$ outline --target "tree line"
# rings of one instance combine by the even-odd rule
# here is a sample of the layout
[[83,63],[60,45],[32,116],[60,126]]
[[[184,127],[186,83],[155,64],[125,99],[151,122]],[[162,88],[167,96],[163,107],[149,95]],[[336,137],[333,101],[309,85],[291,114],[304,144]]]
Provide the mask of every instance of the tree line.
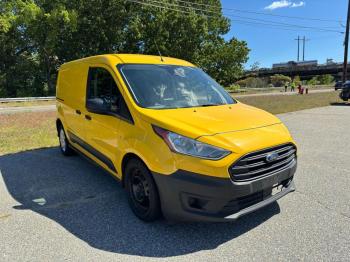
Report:
[[[189,9],[185,12],[157,8],[134,3],[127,0],[1,0],[0,7],[0,97],[8,97],[54,95],[57,72],[60,65],[68,61],[88,56],[109,53],[136,53],[158,55],[158,50],[165,56],[169,56],[187,60],[201,67],[214,78],[223,85],[229,85],[239,78],[243,72],[243,64],[247,61],[249,50],[245,41],[241,41],[235,38],[225,39],[224,35],[230,31],[230,21],[221,14],[216,13],[218,9],[222,10],[220,0],[193,0],[192,2],[208,4],[207,11],[215,10],[210,16],[204,11],[193,10]],[[172,0],[157,0],[164,2],[175,2]]]
[[299,84],[311,86],[320,85],[330,85],[335,82],[335,78],[331,75],[327,74],[323,75],[318,75],[311,78],[312,79],[302,81],[298,75],[292,78],[288,76],[280,74],[276,74],[269,77],[248,77],[244,79],[235,82],[235,84],[231,85],[231,89],[247,88],[245,87],[252,88],[257,88],[278,87],[282,87],[291,83],[293,83],[298,86]]

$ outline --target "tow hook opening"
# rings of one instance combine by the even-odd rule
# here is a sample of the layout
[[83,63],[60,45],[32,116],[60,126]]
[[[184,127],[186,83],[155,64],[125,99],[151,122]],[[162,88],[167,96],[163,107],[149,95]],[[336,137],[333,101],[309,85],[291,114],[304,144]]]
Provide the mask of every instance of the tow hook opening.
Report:
[[203,210],[205,205],[208,203],[208,200],[206,200],[190,196],[189,198],[188,196],[188,203],[189,207],[196,209]]
[[196,195],[194,195],[186,193],[182,193],[181,195],[182,203],[185,209],[191,210],[202,211],[206,211],[206,208],[210,201],[211,200],[204,197]]

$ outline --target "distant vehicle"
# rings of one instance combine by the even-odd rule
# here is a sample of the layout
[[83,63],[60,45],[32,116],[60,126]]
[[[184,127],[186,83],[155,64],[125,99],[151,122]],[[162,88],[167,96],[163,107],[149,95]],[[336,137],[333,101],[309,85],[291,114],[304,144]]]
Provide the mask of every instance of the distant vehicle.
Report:
[[350,80],[347,80],[342,86],[342,88],[350,88]]
[[304,61],[296,62],[298,68],[299,67],[305,67],[316,66],[318,65],[318,61],[316,60],[312,60],[308,61]]
[[294,61],[290,61],[286,63],[279,63],[273,64],[272,68],[275,69],[284,69],[293,68],[297,67],[297,68],[301,67],[304,68],[313,67],[318,65],[318,61],[316,60],[312,60],[308,61],[300,61],[296,62]]
[[335,90],[342,89],[343,85],[343,82],[342,81],[338,81],[336,82],[334,88],[335,86]]
[[272,68],[274,69],[283,68],[289,68],[295,66],[296,66],[296,62],[292,61],[288,61],[290,62],[283,63],[279,63],[273,64]]
[[344,101],[348,101],[350,98],[350,82],[349,80],[347,81],[342,85],[341,90],[342,90],[340,94],[339,95],[340,98]]

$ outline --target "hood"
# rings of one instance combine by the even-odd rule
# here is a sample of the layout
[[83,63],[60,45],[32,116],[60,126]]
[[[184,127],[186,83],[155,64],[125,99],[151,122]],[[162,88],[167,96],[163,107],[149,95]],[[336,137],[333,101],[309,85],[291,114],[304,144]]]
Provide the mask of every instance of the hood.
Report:
[[295,143],[291,136],[287,128],[281,123],[253,129],[249,129],[238,131],[229,132],[223,133],[219,133],[214,135],[206,136],[202,136],[197,139],[200,141],[208,144],[212,144],[229,150],[234,153],[245,154],[259,150],[269,148],[271,147],[288,143]]
[[169,109],[156,110],[152,109],[141,109],[142,118],[146,121],[150,123],[177,133],[193,138],[197,138],[204,136],[213,135],[223,133],[234,132],[259,128],[281,123],[279,119],[271,114],[259,109],[240,103],[236,104],[204,107]]

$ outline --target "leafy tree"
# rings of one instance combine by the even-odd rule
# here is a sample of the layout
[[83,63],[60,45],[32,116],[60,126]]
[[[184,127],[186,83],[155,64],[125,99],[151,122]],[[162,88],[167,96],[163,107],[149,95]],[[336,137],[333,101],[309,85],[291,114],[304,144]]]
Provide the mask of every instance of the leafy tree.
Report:
[[317,81],[320,83],[318,84],[324,85],[328,85],[332,84],[335,80],[333,76],[329,74],[325,74],[327,75],[321,75],[317,76]]
[[241,87],[237,84],[232,84],[224,89],[228,90],[227,91],[236,93],[239,92]]
[[258,61],[254,62],[250,67],[250,69],[251,71],[255,71],[259,70],[260,66],[260,63]]
[[[4,41],[4,48],[1,54],[1,69],[0,73],[5,75],[0,85],[5,86],[5,94],[8,96],[13,96],[42,95],[47,93],[54,94],[54,80],[52,75],[55,75],[59,63],[56,53],[56,47],[59,45],[61,36],[66,27],[70,27],[71,19],[74,18],[74,10],[71,15],[58,1],[23,1],[6,1],[0,3],[0,9],[3,11],[0,19],[2,26],[3,24],[0,38]],[[48,88],[44,89],[45,83]]]
[[211,46],[206,46],[202,49],[204,53],[201,53],[197,63],[208,73],[213,77],[220,83],[225,86],[229,85],[233,83],[242,75],[243,71],[243,63],[247,62],[249,49],[247,48],[247,44],[236,39],[233,39],[228,42],[221,41],[215,45],[210,43]]
[[298,75],[294,77],[293,80],[294,84],[297,85],[301,84],[301,82],[300,75],[299,77]]
[[289,77],[284,75],[278,74],[275,75],[270,77],[270,80],[273,85],[273,86],[278,87],[284,86],[287,83],[289,83],[293,80]]
[[253,77],[249,77],[247,78],[236,82],[236,84],[242,87],[255,88],[264,88],[268,87],[268,83],[267,79],[263,78]]
[[[189,10],[185,13],[141,5],[124,0],[8,0],[0,2],[0,43],[2,47],[0,51],[0,96],[39,95],[53,94],[55,89],[55,80],[58,68],[62,63],[83,57],[107,53],[137,53],[158,55],[158,48],[164,56],[178,57],[192,62],[200,66],[217,80],[224,85],[229,85],[242,75],[243,71],[242,65],[247,61],[249,50],[246,43],[235,38],[225,41],[223,37],[230,29],[230,22],[217,10],[221,10],[221,4],[219,0],[210,0],[205,3],[213,6],[203,11]],[[170,0],[158,0],[168,4]],[[192,2],[203,2],[196,0]]]
[[314,77],[307,82],[307,85],[311,86],[315,86],[319,84],[319,82],[316,76]]
[[325,75],[321,75],[315,76],[306,83],[311,86],[320,85],[328,85],[332,84],[335,80],[333,76],[328,74]]

